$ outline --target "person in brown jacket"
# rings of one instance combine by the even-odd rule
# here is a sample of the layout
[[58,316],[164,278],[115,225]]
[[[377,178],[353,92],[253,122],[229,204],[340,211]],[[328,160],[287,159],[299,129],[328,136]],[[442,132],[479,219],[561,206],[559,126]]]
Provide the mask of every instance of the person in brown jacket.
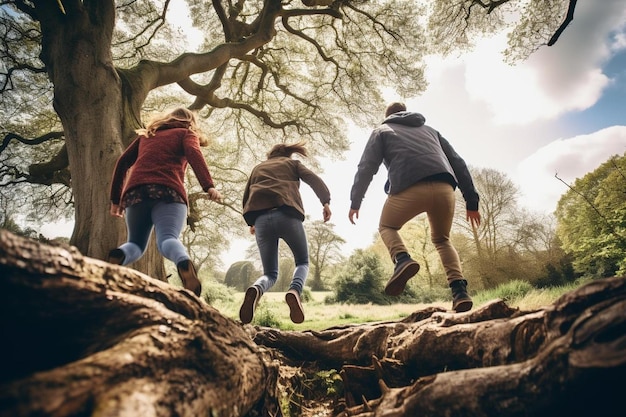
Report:
[[246,291],[240,311],[240,320],[245,324],[252,321],[256,306],[261,296],[275,284],[278,276],[278,249],[279,239],[283,239],[292,251],[296,266],[290,286],[285,298],[290,310],[290,318],[295,323],[303,323],[304,314],[300,298],[308,274],[309,266],[308,244],[303,224],[305,214],[299,189],[301,179],[313,189],[323,206],[323,218],[325,223],[331,218],[330,201],[330,193],[324,181],[299,161],[290,157],[295,153],[307,157],[307,152],[303,142],[293,144],[277,144],[268,152],[266,160],[254,167],[247,182],[243,197],[243,217],[255,236],[263,267],[263,275],[254,282]]

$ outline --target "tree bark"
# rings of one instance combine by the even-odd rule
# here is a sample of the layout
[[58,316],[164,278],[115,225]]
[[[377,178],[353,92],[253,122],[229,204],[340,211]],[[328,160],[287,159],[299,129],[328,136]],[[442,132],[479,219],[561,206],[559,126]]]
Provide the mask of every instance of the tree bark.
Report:
[[41,245],[35,241],[22,239],[0,229],[0,299],[4,353],[1,357],[0,416],[67,416],[86,415],[109,416],[193,416],[204,415],[237,416],[244,415],[271,390],[272,375],[276,374],[276,366],[263,360],[263,355],[240,325],[225,317],[187,290],[176,288],[130,269],[83,256],[73,247]]
[[[132,125],[137,124],[139,109],[128,109],[123,91],[123,84],[113,63],[111,43],[115,21],[115,3],[110,0],[66,3],[63,12],[55,2],[37,1],[36,6],[41,15],[42,43],[41,58],[46,65],[49,77],[54,86],[54,108],[62,121],[70,173],[75,215],[75,224],[70,243],[78,248],[82,254],[105,260],[109,250],[126,241],[126,229],[124,221],[109,214],[110,199],[109,194],[111,177],[118,157],[133,138]],[[158,253],[155,242],[152,237],[144,256],[131,266],[151,276],[166,281],[166,274],[162,256]]]
[[419,310],[402,320],[335,327],[319,331],[287,331],[241,324],[224,316],[188,291],[176,288],[130,269],[82,256],[74,247],[46,245],[0,230],[0,301],[5,354],[0,356],[0,416],[65,416],[84,415],[107,416],[279,416],[287,411],[298,416],[589,416],[623,416],[621,393],[626,372],[626,277],[596,280],[563,296],[552,305],[532,311],[520,311],[497,299],[471,312],[456,314],[434,307]]
[[400,322],[388,322],[327,329],[321,332],[283,332],[272,329],[260,329],[253,338],[257,343],[280,351],[292,361],[315,362],[319,368],[340,368],[345,390],[345,410],[337,414],[343,416],[550,416],[554,415],[583,416],[623,416],[623,406],[620,395],[626,375],[626,277],[597,280],[563,296],[552,305],[536,311],[521,311],[510,308],[499,299],[468,313],[456,314],[433,308],[417,312]]

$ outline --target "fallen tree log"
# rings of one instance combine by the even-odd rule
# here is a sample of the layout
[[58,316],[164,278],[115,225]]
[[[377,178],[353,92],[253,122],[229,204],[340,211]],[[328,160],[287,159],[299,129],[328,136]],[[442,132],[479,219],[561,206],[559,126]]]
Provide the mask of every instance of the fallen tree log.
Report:
[[240,325],[224,316],[186,290],[179,289],[130,269],[84,257],[72,247],[45,245],[0,230],[0,300],[4,354],[0,356],[0,416],[68,416],[85,415],[108,416],[195,416],[202,415],[239,416],[247,413],[272,390],[270,382],[276,380],[276,366],[268,362]]
[[418,311],[400,321],[352,325],[316,331],[293,332],[242,324],[226,317],[187,291],[128,269],[85,257],[69,246],[41,244],[0,230],[0,298],[4,355],[0,355],[0,416],[200,416],[278,416],[286,414],[304,416],[547,416],[552,414],[575,416],[604,416],[623,415],[620,395],[626,375],[626,277],[597,280],[561,297],[552,305],[533,311],[520,311],[496,300],[468,313],[453,314],[436,307]]

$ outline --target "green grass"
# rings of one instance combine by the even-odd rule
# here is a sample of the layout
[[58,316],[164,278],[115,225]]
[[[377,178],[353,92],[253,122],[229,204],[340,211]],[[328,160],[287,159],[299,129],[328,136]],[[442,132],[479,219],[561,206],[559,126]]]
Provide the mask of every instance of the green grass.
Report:
[[[306,330],[321,330],[337,326],[343,326],[373,322],[398,320],[407,316],[414,312],[430,306],[437,306],[449,310],[451,306],[451,298],[427,304],[400,304],[384,305],[362,304],[327,304],[323,301],[333,292],[311,292],[312,299],[303,303],[305,318],[304,323],[298,324],[292,323],[289,317],[289,309],[284,300],[284,292],[270,292],[263,295],[259,303],[252,324],[289,330],[301,331]],[[577,288],[582,283],[575,283],[568,286],[548,289],[535,289],[527,283],[522,281],[513,281],[493,289],[472,294],[475,309],[495,299],[503,299],[509,306],[526,310],[532,310],[551,304],[563,294]],[[224,315],[235,320],[239,320],[239,309],[243,298],[244,292],[235,292],[226,297],[210,303]]]
[[[270,327],[276,327],[285,330],[319,330],[331,327],[379,321],[396,320],[407,316],[418,309],[424,308],[428,304],[397,304],[384,306],[369,304],[352,305],[348,304],[325,304],[324,300],[332,292],[311,292],[312,300],[303,302],[305,317],[304,323],[298,324],[292,323],[289,317],[289,309],[284,300],[284,293],[278,292],[267,292],[260,300],[252,324],[265,326],[271,322],[275,323]],[[244,296],[244,292],[234,293],[233,301],[217,301],[212,305],[226,316],[238,320],[239,309]]]
[[472,297],[476,306],[480,306],[491,300],[498,299],[504,300],[509,306],[525,310],[534,310],[551,304],[564,294],[577,288],[589,280],[580,280],[564,286],[541,289],[534,288],[528,283],[524,281],[515,280],[501,285],[496,288],[479,292]]

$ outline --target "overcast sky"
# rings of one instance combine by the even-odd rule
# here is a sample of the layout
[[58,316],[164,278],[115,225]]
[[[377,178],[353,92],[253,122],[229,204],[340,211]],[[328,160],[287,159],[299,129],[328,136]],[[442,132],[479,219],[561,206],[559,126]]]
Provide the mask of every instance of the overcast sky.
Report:
[[[471,167],[495,169],[504,173],[518,186],[523,194],[520,203],[526,208],[544,213],[552,213],[560,196],[568,189],[555,175],[569,183],[595,169],[612,155],[626,153],[626,0],[578,0],[574,19],[555,46],[542,48],[527,60],[512,67],[504,63],[500,52],[505,48],[505,36],[484,40],[469,54],[447,59],[435,58],[428,61],[427,79],[429,83],[427,91],[419,97],[388,96],[389,101],[406,101],[409,110],[423,113],[428,123],[445,136]],[[386,169],[382,166],[368,189],[356,225],[349,224],[348,218],[350,190],[360,155],[372,129],[350,131],[351,149],[345,161],[324,163],[325,172],[320,174],[330,187],[332,196],[331,206],[335,231],[347,241],[343,251],[348,256],[354,249],[368,247],[376,234],[380,211],[385,198],[382,187],[386,178]],[[304,183],[301,188],[305,201],[305,209],[313,221],[322,219],[321,206],[308,186]],[[240,251],[231,251],[224,259],[225,267],[231,261],[243,259]]]

